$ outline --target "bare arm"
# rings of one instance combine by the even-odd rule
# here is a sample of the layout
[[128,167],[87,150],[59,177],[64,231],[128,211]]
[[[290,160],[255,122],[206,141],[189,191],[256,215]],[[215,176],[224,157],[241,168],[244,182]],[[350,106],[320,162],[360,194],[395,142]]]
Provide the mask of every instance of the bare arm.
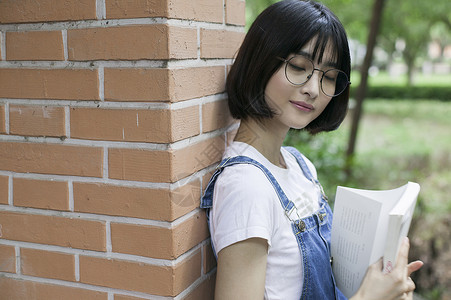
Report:
[[227,300],[244,299],[253,300],[255,299],[262,300],[264,296],[264,290],[266,269],[267,259],[268,245],[266,240],[261,238],[251,238],[246,240],[233,244],[221,250],[218,254],[218,259],[215,294],[215,300]]

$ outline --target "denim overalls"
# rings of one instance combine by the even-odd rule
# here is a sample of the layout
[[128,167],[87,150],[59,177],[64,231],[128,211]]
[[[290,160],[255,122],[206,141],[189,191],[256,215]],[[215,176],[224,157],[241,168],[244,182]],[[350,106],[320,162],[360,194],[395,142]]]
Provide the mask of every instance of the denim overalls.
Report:
[[330,237],[332,221],[332,212],[328,204],[319,182],[312,175],[300,153],[294,147],[285,147],[297,160],[306,178],[314,183],[321,190],[320,203],[320,209],[311,216],[300,219],[297,214],[297,209],[292,201],[289,200],[274,177],[269,170],[258,162],[246,156],[240,156],[225,158],[217,167],[209,182],[201,201],[201,207],[206,209],[208,224],[209,210],[212,206],[214,185],[219,174],[223,171],[225,167],[236,164],[250,164],[262,170],[275,189],[281,204],[292,225],[292,229],[297,241],[303,260],[303,270],[304,278],[301,299],[310,299],[314,300],[331,299],[347,299],[336,286],[332,271],[331,264],[332,260],[330,256]]

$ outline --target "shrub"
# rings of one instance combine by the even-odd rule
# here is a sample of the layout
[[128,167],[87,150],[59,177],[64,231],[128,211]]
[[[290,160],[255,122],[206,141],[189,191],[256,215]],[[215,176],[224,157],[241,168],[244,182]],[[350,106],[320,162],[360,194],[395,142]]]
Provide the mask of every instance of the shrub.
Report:
[[[451,84],[448,86],[414,86],[410,87],[404,86],[392,86],[386,85],[370,86],[368,87],[366,97],[369,98],[399,99],[425,99],[445,101],[451,101]],[[354,97],[357,87],[353,87],[351,90],[351,97]]]

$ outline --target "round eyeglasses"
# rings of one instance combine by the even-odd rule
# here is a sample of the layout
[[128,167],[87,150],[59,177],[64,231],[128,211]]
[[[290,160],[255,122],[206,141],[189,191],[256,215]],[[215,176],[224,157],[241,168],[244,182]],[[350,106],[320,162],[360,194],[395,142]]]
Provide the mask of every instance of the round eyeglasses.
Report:
[[287,60],[279,57],[276,57],[286,63],[285,68],[285,74],[288,81],[295,85],[304,85],[313,76],[313,72],[316,70],[323,73],[320,80],[321,89],[324,94],[330,97],[334,97],[341,94],[351,82],[349,80],[347,75],[343,71],[336,69],[330,69],[325,71],[315,68],[314,63],[308,58],[302,55],[296,55]]

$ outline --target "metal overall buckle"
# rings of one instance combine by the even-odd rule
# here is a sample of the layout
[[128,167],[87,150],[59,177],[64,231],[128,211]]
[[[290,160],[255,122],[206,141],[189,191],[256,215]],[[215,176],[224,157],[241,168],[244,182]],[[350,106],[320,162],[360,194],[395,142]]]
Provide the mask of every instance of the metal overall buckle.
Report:
[[[293,204],[292,208],[289,210],[285,210],[285,213],[288,219],[292,222],[294,222],[301,232],[305,231],[306,227],[305,223],[306,222],[302,221],[296,206]],[[291,216],[291,215],[294,210],[296,213],[297,219],[293,219]],[[297,221],[297,225],[296,223]]]

